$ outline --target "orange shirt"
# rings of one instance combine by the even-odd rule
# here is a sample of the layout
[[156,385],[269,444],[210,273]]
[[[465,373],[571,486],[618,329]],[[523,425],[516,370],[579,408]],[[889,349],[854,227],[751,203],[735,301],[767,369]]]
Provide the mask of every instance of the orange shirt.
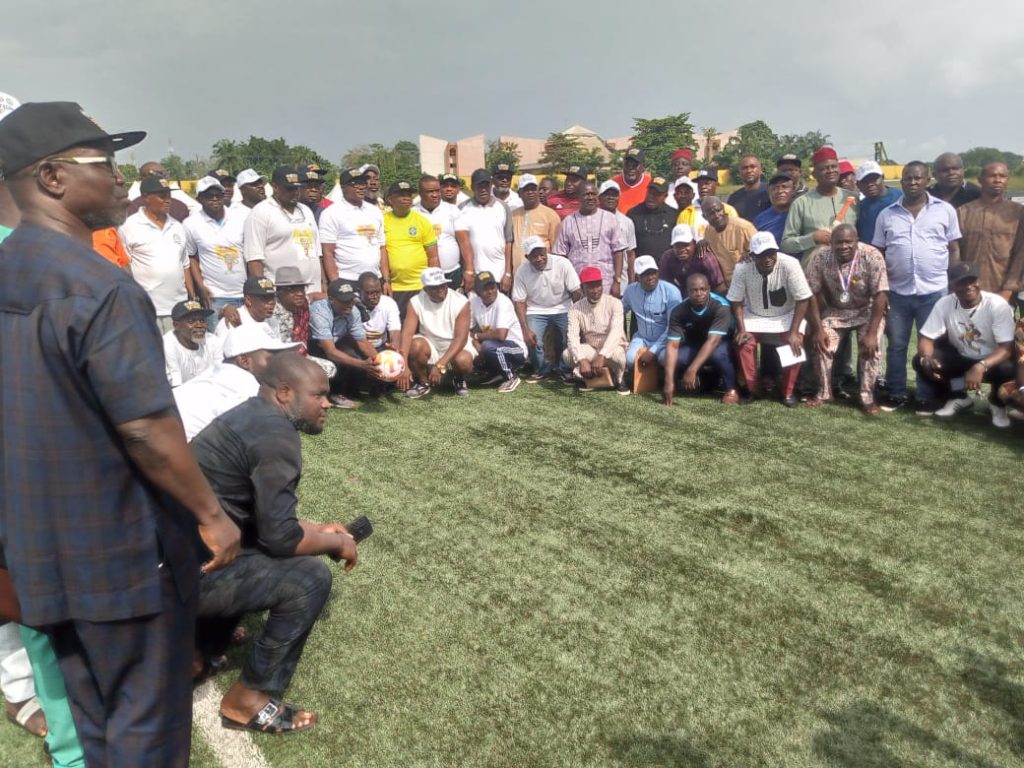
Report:
[[644,173],[640,181],[636,186],[630,187],[625,181],[621,173],[611,179],[620,187],[620,196],[618,206],[618,210],[624,214],[628,214],[629,210],[645,201],[647,189],[652,177],[649,173]]
[[102,256],[122,269],[128,266],[130,260],[119,237],[117,228],[111,227],[93,232],[93,249]]

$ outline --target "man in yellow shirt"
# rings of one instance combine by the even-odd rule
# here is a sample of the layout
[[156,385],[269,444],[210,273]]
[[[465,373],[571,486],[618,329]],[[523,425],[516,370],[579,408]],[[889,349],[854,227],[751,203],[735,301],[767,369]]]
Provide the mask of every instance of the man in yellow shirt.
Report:
[[428,267],[440,267],[435,231],[432,222],[420,212],[412,209],[413,187],[408,181],[397,181],[390,186],[387,193],[387,202],[390,207],[384,214],[384,245],[382,263],[382,273],[390,276],[393,297],[403,317],[409,300],[423,289],[421,274]]

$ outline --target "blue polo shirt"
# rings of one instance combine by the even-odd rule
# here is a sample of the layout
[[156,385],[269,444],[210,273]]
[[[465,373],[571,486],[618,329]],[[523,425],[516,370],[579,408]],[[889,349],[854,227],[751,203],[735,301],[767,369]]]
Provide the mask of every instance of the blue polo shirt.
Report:
[[773,208],[768,208],[757,215],[752,222],[757,230],[771,232],[775,238],[777,243],[781,242],[788,213],[788,211],[778,211]]
[[622,298],[624,310],[632,312],[637,324],[636,337],[642,338],[649,351],[657,355],[665,348],[666,344],[671,311],[682,302],[681,293],[676,286],[660,279],[652,292],[645,291],[639,282],[630,283]]
[[881,198],[876,199],[862,198],[859,204],[857,221],[858,239],[864,243],[871,244],[874,235],[877,218],[882,210],[896,202],[901,196],[901,190],[894,188],[888,188]]
[[324,340],[339,341],[344,338],[350,337],[355,340],[366,340],[366,335],[359,310],[354,305],[352,313],[345,315],[335,315],[328,299],[320,299],[311,303],[309,326],[311,339],[317,341]]

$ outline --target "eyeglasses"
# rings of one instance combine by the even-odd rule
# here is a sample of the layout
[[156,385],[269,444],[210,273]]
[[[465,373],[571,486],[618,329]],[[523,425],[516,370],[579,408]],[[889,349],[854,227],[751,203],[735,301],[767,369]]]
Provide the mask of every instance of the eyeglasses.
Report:
[[83,165],[103,164],[107,166],[113,176],[118,177],[121,173],[114,156],[95,157],[92,156],[88,157],[56,157],[47,159],[46,162],[60,162],[72,164]]

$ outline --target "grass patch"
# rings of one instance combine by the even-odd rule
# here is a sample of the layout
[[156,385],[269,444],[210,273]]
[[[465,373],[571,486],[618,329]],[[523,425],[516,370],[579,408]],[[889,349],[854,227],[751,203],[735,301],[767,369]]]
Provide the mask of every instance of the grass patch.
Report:
[[602,766],[1012,766],[1024,763],[1024,581],[1021,577],[1020,432],[996,433],[983,415],[967,415],[949,424],[897,412],[871,421],[849,407],[788,411],[775,402],[727,409],[710,400],[683,399],[666,409],[652,396],[578,395],[568,388],[548,384],[522,387],[510,397],[478,389],[464,402],[442,392],[420,402],[380,401],[351,413],[334,412],[323,436],[304,439],[306,472],[300,489],[305,516],[326,522],[368,514],[377,526],[353,574],[338,573],[328,613],[314,630],[288,698],[323,713],[315,732],[291,739],[257,738],[274,768],[325,766]]

